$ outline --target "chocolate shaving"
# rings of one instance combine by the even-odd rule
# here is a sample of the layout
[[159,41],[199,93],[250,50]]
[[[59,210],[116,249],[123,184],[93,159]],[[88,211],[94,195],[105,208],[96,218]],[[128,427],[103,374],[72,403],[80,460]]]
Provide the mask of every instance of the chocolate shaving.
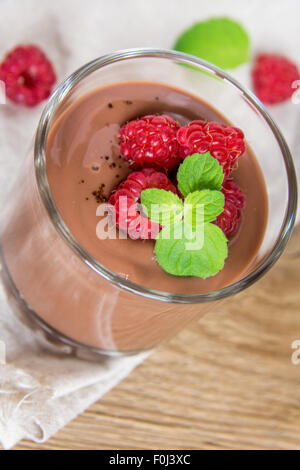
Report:
[[98,189],[92,192],[92,194],[95,198],[96,202],[99,203],[107,202],[107,198],[103,193],[105,185],[103,182],[98,188]]

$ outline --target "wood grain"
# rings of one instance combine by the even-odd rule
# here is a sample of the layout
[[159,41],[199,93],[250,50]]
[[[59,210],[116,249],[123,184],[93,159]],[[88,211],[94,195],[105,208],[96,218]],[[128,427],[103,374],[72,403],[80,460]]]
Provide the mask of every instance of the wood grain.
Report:
[[291,343],[300,337],[300,234],[297,230],[287,251],[274,268],[258,283],[233,298],[226,300],[199,322],[188,327],[170,342],[157,350],[123,382],[43,445],[23,441],[15,449],[300,449],[300,367],[291,363]]

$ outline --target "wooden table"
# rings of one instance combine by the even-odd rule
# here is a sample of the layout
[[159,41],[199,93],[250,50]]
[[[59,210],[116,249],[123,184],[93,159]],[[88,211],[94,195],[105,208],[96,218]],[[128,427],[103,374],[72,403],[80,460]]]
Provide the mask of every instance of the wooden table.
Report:
[[291,361],[292,350],[291,343],[300,338],[300,231],[294,235],[288,250],[273,269],[257,284],[221,304],[198,323],[191,325],[170,342],[157,350],[124,381],[62,430],[46,443],[39,445],[29,442],[23,442],[15,449],[300,449],[300,365],[293,365]]

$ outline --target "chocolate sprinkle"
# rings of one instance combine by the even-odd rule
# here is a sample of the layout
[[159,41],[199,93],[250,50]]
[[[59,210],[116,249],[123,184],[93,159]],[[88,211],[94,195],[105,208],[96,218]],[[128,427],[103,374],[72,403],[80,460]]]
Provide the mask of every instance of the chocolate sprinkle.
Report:
[[94,196],[97,203],[107,202],[107,198],[103,193],[103,189],[105,185],[102,183],[97,190],[93,191],[92,194]]
[[108,103],[108,106],[109,108],[113,108],[113,104],[112,103]]

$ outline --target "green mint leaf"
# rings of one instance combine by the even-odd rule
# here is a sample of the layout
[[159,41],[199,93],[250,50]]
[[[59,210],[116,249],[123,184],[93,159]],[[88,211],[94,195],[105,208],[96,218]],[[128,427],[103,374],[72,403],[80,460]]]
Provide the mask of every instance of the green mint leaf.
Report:
[[186,226],[182,220],[177,224],[170,227],[163,228],[159,234],[155,246],[155,252],[158,263],[167,273],[178,276],[196,276],[202,278],[206,278],[214,275],[222,269],[226,258],[228,254],[227,240],[221,229],[216,225],[209,223],[200,226],[198,231],[194,230],[186,230]]
[[220,190],[221,188],[224,177],[222,167],[214,157],[208,152],[204,154],[200,154],[196,153],[185,158],[184,162],[180,166],[177,175],[178,187],[183,196],[186,196],[190,193],[203,189]]
[[223,194],[219,191],[205,189],[207,190],[196,191],[187,195],[184,206],[184,221],[194,226],[204,223],[210,222],[216,219],[219,214],[224,210],[224,205],[225,199]]
[[184,32],[183,32],[174,45],[173,49],[194,55],[206,60],[224,69],[232,69],[249,60],[250,46],[250,40],[247,33],[241,24],[229,18],[222,17],[220,18],[213,18],[195,24]]
[[141,202],[145,213],[150,219],[152,221],[160,223],[162,225],[169,225],[179,221],[182,217],[184,208],[183,204],[179,197],[170,191],[166,191],[161,189],[152,188],[142,191],[141,196]]

